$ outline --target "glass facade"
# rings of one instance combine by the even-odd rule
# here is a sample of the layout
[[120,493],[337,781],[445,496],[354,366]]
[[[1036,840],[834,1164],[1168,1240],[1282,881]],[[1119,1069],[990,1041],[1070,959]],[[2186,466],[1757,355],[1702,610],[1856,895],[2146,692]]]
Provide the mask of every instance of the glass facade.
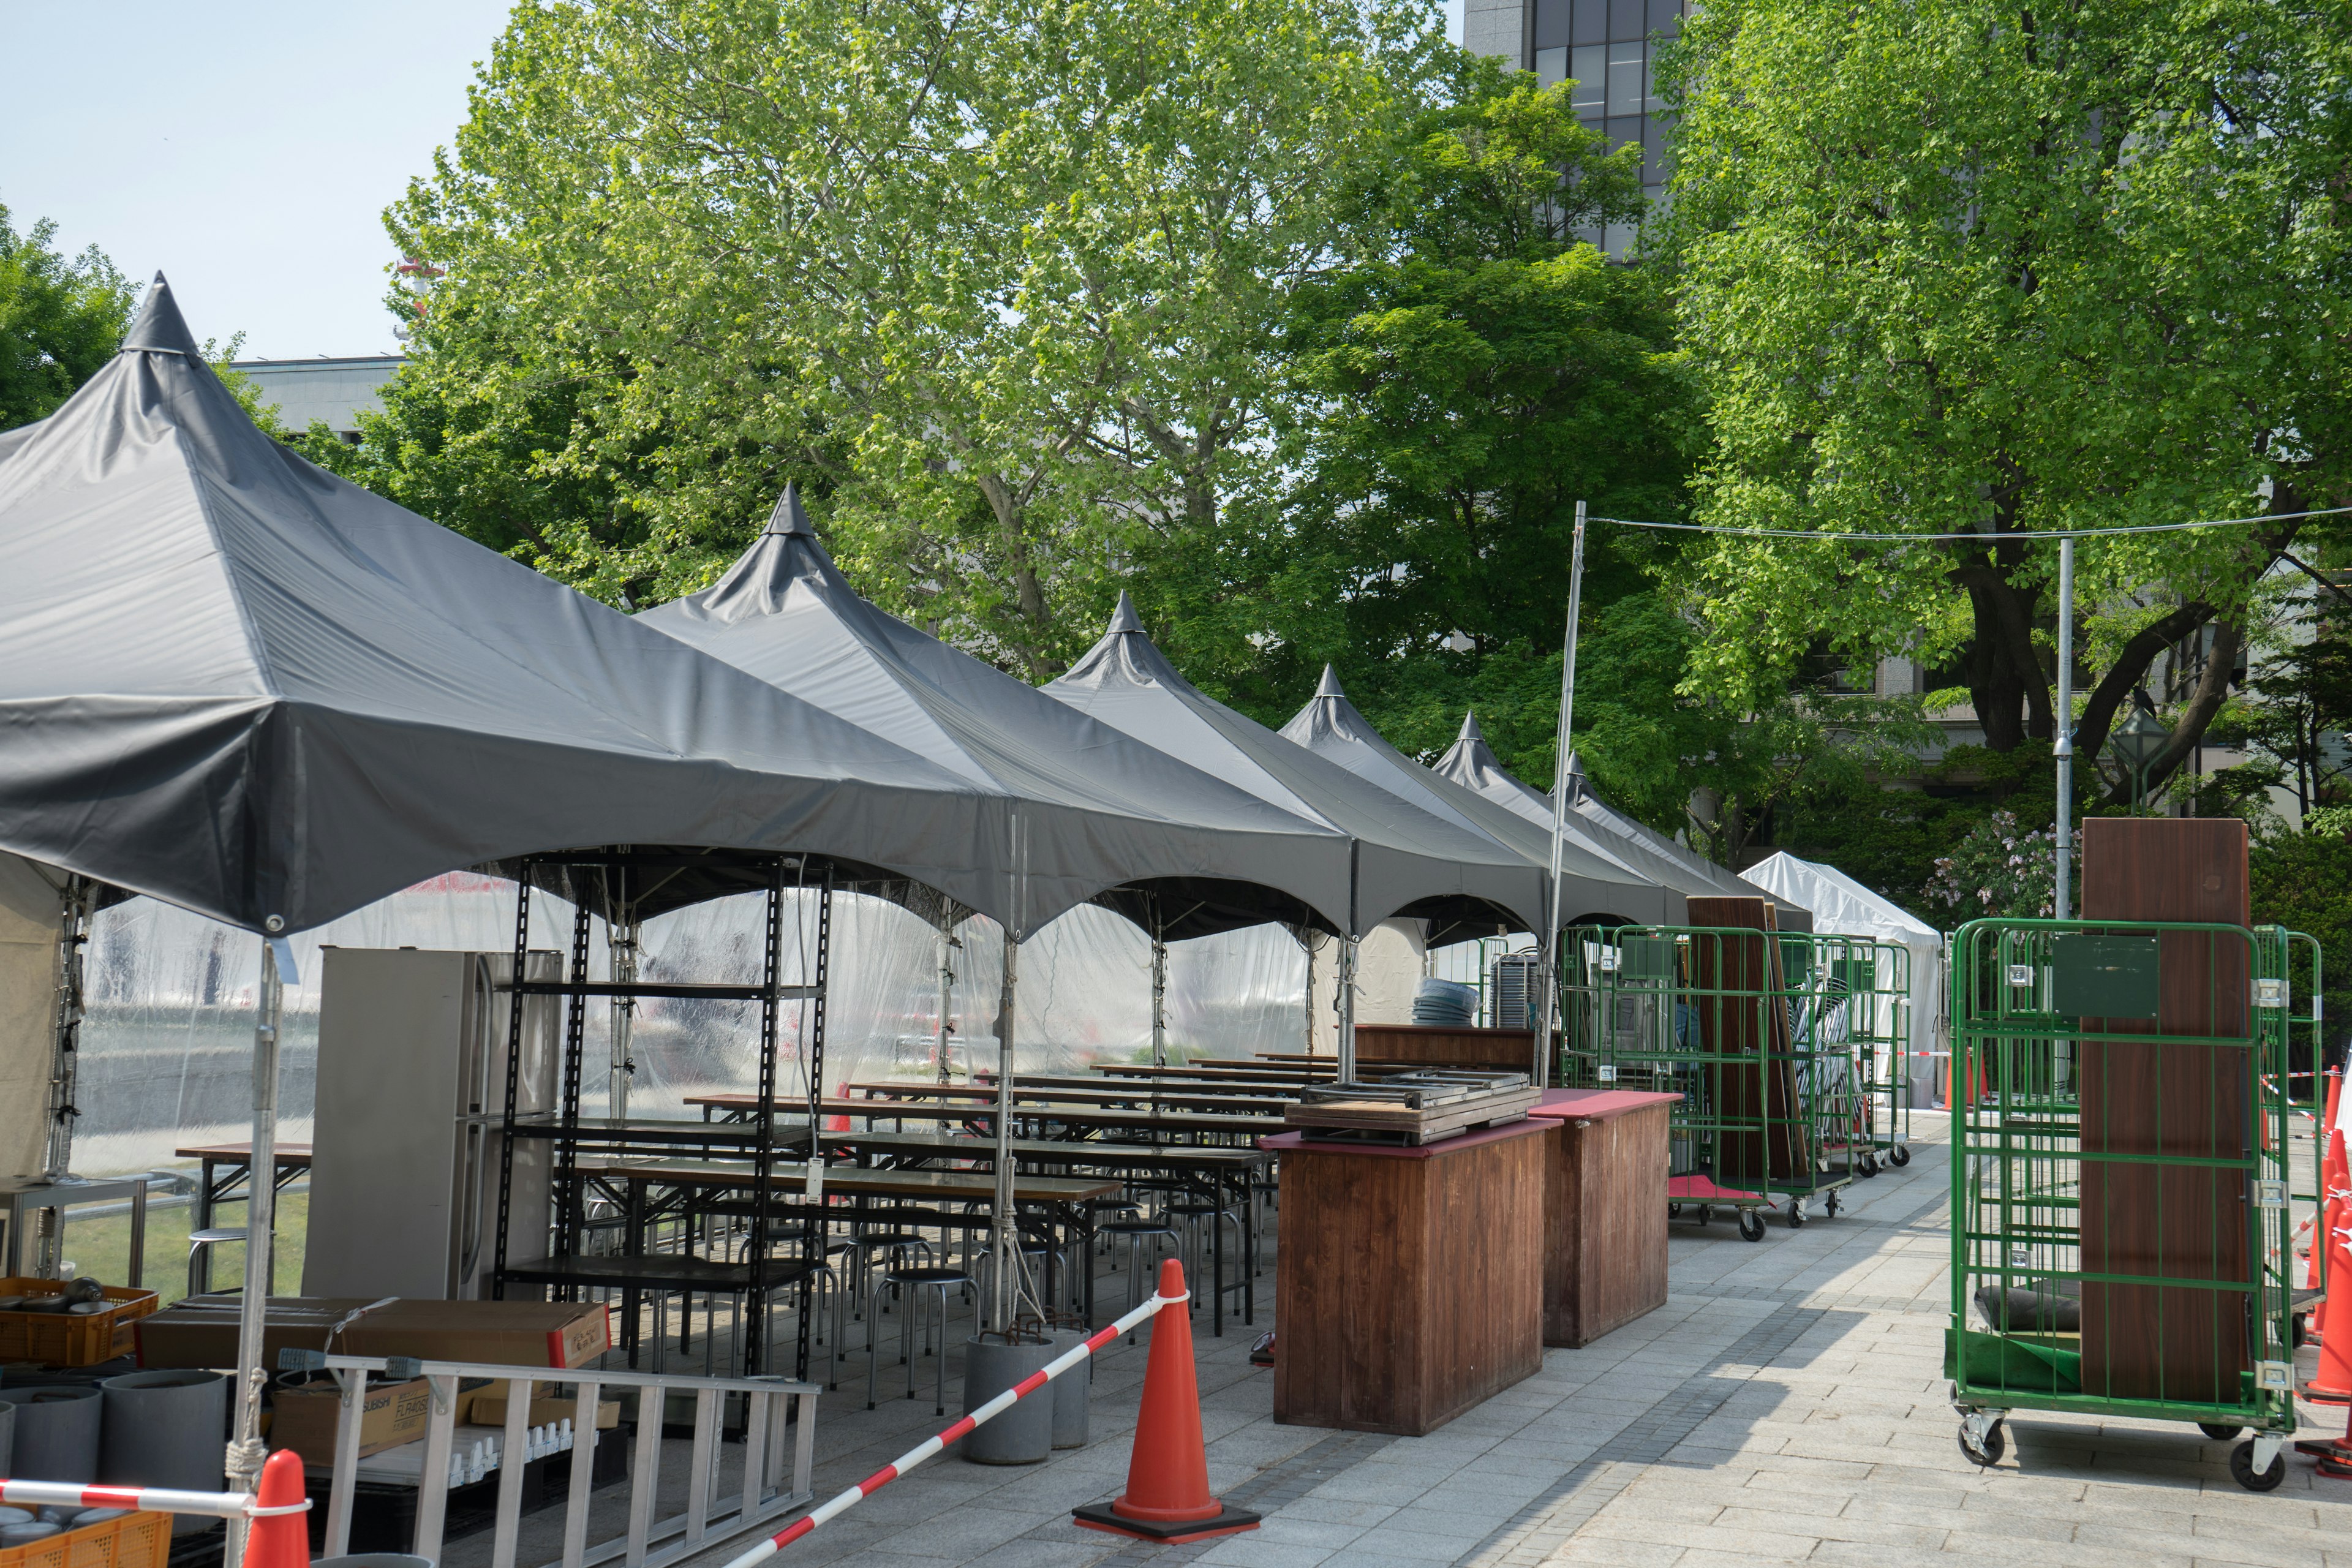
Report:
[[[1612,150],[1628,143],[1640,147],[1644,194],[1653,201],[1663,199],[1668,169],[1662,134],[1663,115],[1654,83],[1654,54],[1661,42],[1679,35],[1685,0],[1528,0],[1533,11],[1529,58],[1522,62],[1546,86],[1573,79],[1571,100],[1583,124],[1608,136]],[[1621,225],[1583,234],[1612,256],[1627,255],[1634,240],[1634,226]]]

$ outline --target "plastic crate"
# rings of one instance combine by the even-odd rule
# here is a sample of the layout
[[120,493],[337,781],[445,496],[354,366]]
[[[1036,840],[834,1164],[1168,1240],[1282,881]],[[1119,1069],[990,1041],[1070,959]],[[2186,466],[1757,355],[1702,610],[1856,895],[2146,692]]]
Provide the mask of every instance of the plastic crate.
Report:
[[[104,1287],[104,1297],[114,1304],[106,1311],[83,1315],[35,1312],[0,1311],[0,1361],[33,1362],[58,1366],[94,1365],[131,1352],[135,1348],[134,1321],[159,1310],[161,1300],[155,1291],[124,1287]],[[0,1296],[57,1295],[63,1291],[66,1281],[32,1278],[0,1278]],[[0,1555],[0,1568],[7,1568],[7,1559]]]
[[165,1568],[169,1558],[173,1515],[154,1512],[137,1512],[82,1528],[71,1530],[16,1548],[0,1549],[0,1568]]

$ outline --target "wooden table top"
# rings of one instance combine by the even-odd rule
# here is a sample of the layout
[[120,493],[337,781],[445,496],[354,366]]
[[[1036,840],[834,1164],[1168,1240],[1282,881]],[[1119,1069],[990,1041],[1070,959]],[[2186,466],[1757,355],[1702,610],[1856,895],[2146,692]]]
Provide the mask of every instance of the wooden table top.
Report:
[[[1145,1085],[1130,1087],[1087,1084],[1066,1088],[1025,1079],[1015,1080],[1015,1105],[1130,1106],[1143,1100],[1242,1115],[1281,1116],[1286,1101],[1224,1089],[1171,1089]],[[993,1085],[956,1083],[949,1084],[878,1081],[849,1084],[853,1095],[934,1099],[992,1104],[997,1092]]]
[[[1015,1105],[1015,1119],[1055,1121],[1074,1127],[1177,1133],[1209,1133],[1259,1137],[1279,1123],[1269,1116],[1181,1110],[1124,1110],[1068,1106]],[[908,1100],[828,1099],[822,1105],[823,1114],[880,1120],[918,1120],[959,1121],[985,1118],[994,1111],[992,1104]]]
[[[250,1163],[252,1148],[250,1140],[180,1147],[174,1151],[174,1158],[223,1161],[241,1161]],[[275,1147],[276,1163],[280,1165],[309,1166],[312,1160],[312,1146],[307,1143],[278,1142]]]
[[[1244,1169],[1265,1163],[1273,1157],[1257,1149],[1155,1145],[1114,1142],[1013,1139],[1010,1146],[1016,1158],[1088,1163],[1186,1166],[1202,1169]],[[996,1147],[994,1140],[933,1133],[867,1131],[826,1133],[826,1144],[902,1155],[992,1161]]]
[[[1211,1100],[1228,1100],[1253,1105],[1268,1098],[1295,1097],[1302,1087],[1327,1085],[1331,1079],[1208,1078],[1170,1074],[1133,1079],[1034,1075],[1024,1075],[1016,1080],[1016,1089],[1086,1090],[1136,1100],[1158,1099],[1163,1103]],[[984,1075],[976,1082],[983,1087],[989,1082]]]
[[[991,1198],[995,1191],[992,1177],[978,1173],[866,1169],[848,1164],[827,1164],[823,1184],[826,1192],[856,1195],[922,1198]],[[743,1163],[651,1160],[581,1161],[576,1168],[583,1173],[610,1179],[672,1183],[679,1184],[749,1187],[754,1183],[751,1168]],[[1122,1184],[1113,1179],[1025,1176],[1015,1174],[1015,1202],[1069,1203],[1118,1194]],[[807,1166],[797,1163],[779,1163],[772,1169],[771,1186],[785,1189],[783,1196],[796,1195],[806,1189]]]

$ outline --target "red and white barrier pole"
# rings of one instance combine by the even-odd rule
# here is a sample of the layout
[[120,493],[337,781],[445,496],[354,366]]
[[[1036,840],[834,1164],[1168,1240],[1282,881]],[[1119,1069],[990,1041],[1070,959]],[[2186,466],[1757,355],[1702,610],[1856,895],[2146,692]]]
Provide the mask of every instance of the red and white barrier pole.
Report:
[[946,1447],[1090,1357],[1097,1350],[1136,1328],[1165,1308],[1182,1305],[1191,1299],[1188,1291],[1173,1296],[1156,1294],[1118,1321],[892,1462],[729,1563],[724,1568],[751,1568],[855,1505],[863,1499],[942,1451]]
[[250,1493],[215,1493],[37,1480],[0,1479],[0,1504],[26,1507],[80,1507],[235,1518],[247,1518],[305,1511],[311,1506],[307,1497],[298,1504],[270,1508],[261,1507]]

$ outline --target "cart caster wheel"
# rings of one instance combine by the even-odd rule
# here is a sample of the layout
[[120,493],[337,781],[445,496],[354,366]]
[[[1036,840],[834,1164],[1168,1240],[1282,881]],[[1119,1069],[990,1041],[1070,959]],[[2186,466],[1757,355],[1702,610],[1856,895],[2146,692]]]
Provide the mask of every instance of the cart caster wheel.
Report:
[[1678,1203],[1669,1203],[1667,1212],[1670,1220],[1680,1217],[1684,1206]]
[[1907,1145],[1896,1145],[1889,1152],[1888,1158],[1895,1167],[1905,1167],[1910,1163],[1911,1157]]
[[1858,1168],[1860,1175],[1865,1178],[1874,1177],[1881,1170],[1876,1155],[1866,1155],[1860,1163]]
[[2239,1485],[2251,1491],[2264,1492],[2274,1489],[2284,1482],[2286,1475],[2286,1466],[2283,1451],[2273,1456],[2268,1468],[2258,1473],[2253,1468],[2253,1442],[2249,1440],[2241,1443],[2231,1450],[2230,1460],[2231,1473]]
[[1998,1463],[2005,1454],[2006,1447],[2003,1423],[1997,1421],[1986,1429],[1981,1448],[1971,1443],[1965,1422],[1958,1434],[1958,1446],[1964,1456],[1977,1466],[1989,1468]]
[[1825,1215],[1830,1217],[1835,1217],[1841,1211],[1842,1206],[1838,1192],[1832,1190],[1827,1195],[1825,1201]]
[[1786,1224],[1791,1230],[1801,1228],[1806,1222],[1808,1217],[1803,1207],[1801,1199],[1791,1199],[1786,1217]]
[[1698,1225],[1703,1226],[1711,1223],[1712,1215],[1710,1205],[1702,1204],[1696,1206],[1696,1220]]
[[2243,1429],[2239,1426],[2222,1424],[2199,1423],[2199,1428],[2206,1436],[2214,1440],[2226,1442],[2237,1438]]
[[1745,1209],[1738,1212],[1738,1233],[1742,1239],[1753,1243],[1762,1241],[1766,1233],[1766,1224],[1759,1210]]

